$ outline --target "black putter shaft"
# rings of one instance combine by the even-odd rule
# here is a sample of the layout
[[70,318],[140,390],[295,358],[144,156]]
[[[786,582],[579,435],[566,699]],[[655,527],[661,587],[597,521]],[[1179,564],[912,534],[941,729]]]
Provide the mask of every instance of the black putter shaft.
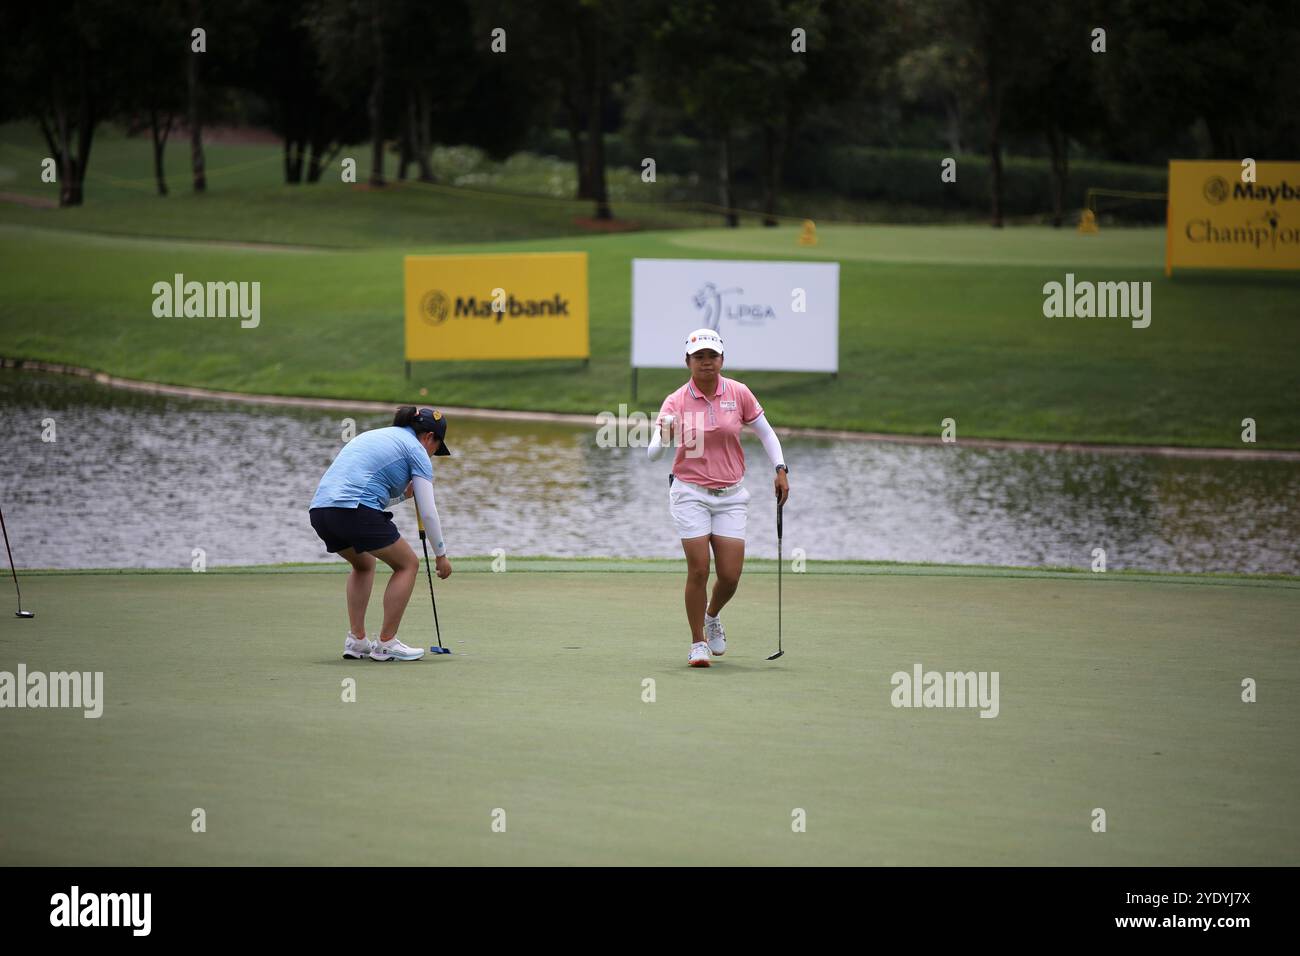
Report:
[[22,607],[21,592],[13,559],[2,510],[0,510],[0,532],[3,532],[3,536],[17,595],[18,608],[14,616],[22,618],[31,618],[35,616],[33,611],[24,611]]
[[783,504],[780,499],[780,492],[777,491],[777,518],[776,522],[778,543],[778,652],[766,659],[773,660],[783,656],[782,635],[782,570]]
[[427,547],[426,533],[417,506],[416,511],[420,538],[424,555],[424,560],[435,621],[435,626],[439,649],[443,648],[440,635],[440,629],[436,607],[436,600],[434,591]]

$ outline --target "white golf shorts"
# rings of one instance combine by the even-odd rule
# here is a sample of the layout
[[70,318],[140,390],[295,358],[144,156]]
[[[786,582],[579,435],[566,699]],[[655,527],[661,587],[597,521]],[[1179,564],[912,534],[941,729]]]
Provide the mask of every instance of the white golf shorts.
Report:
[[712,495],[700,486],[677,479],[673,481],[669,489],[670,509],[679,538],[691,538],[714,535],[745,540],[747,509],[751,493],[742,486],[724,495]]

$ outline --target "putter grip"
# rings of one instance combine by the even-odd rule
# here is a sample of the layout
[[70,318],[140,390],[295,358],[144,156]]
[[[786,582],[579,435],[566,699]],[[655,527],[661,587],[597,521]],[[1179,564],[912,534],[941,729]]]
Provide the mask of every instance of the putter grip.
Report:
[[783,504],[778,501],[777,518],[777,530],[778,538],[782,537],[783,531],[782,524],[783,526]]
[[419,511],[418,504],[415,507],[417,519],[417,524],[419,531],[419,535],[422,540],[425,538],[425,529],[423,525],[421,516]]

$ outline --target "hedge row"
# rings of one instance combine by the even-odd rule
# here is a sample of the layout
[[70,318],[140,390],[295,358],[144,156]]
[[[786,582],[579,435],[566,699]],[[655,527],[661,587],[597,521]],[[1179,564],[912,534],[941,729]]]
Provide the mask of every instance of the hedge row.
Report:
[[[991,173],[987,156],[965,155],[956,158],[956,182],[946,183],[940,178],[945,155],[942,151],[888,150],[860,147],[839,147],[821,151],[808,150],[790,157],[785,185],[802,189],[834,192],[852,197],[951,209],[988,209]],[[1156,167],[1082,161],[1069,163],[1065,207],[1068,211],[1082,209],[1088,188],[1154,193],[1166,192],[1167,170]],[[1037,158],[1005,157],[1003,161],[1003,212],[1010,216],[1038,215],[1051,213],[1053,181],[1049,160]],[[1164,205],[1159,201],[1102,199],[1099,208],[1137,219],[1163,221]]]
[[[940,176],[945,151],[883,149],[853,146],[819,147],[794,146],[786,155],[783,188],[943,210],[985,211],[989,208],[990,164],[986,155],[970,154],[957,157],[957,182],[944,183]],[[606,137],[607,164],[640,170],[643,156],[653,155],[658,171],[698,176],[697,199],[716,202],[717,145],[680,136],[639,147],[617,133]],[[1073,161],[1069,164],[1065,207],[1068,212],[1083,208],[1088,188],[1154,193],[1164,193],[1168,184],[1166,168],[1090,161]],[[1009,216],[1049,215],[1052,208],[1052,173],[1046,158],[1005,157],[1003,161],[1003,212]],[[1098,211],[1137,221],[1164,221],[1164,204],[1158,201],[1101,198]],[[760,180],[756,144],[741,141],[734,152],[733,178],[740,194],[752,193]],[[573,153],[569,137],[560,130],[538,136],[529,148],[572,161]]]

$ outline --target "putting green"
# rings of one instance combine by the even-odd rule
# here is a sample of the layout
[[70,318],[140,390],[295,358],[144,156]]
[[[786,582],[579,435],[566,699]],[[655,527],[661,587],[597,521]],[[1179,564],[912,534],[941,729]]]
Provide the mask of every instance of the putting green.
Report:
[[[104,671],[104,716],[85,720],[80,710],[6,709],[0,713],[0,761],[6,769],[0,864],[1240,864],[1295,864],[1300,848],[1298,717],[1300,581],[837,566],[784,575],[786,657],[772,664],[776,580],[770,564],[754,563],[726,617],[732,648],[709,670],[687,669],[677,562],[519,562],[503,575],[462,570],[439,587],[442,630],[454,656],[394,665],[342,661],[342,573],[30,574],[23,589],[37,619],[0,618],[0,671]],[[891,705],[891,673],[923,669],[999,672],[999,716],[982,720],[974,709],[897,709]],[[401,635],[410,643],[433,643],[422,580]],[[1257,704],[1240,701],[1244,677],[1259,681]],[[1092,810],[1106,810],[1107,833],[1091,832]],[[344,679],[356,678],[356,703],[341,701]],[[191,832],[193,809],[206,811],[206,833]],[[806,833],[791,832],[794,809],[806,811]],[[492,832],[495,809],[505,810],[506,832]],[[645,679],[655,680],[655,702],[642,702]]]

